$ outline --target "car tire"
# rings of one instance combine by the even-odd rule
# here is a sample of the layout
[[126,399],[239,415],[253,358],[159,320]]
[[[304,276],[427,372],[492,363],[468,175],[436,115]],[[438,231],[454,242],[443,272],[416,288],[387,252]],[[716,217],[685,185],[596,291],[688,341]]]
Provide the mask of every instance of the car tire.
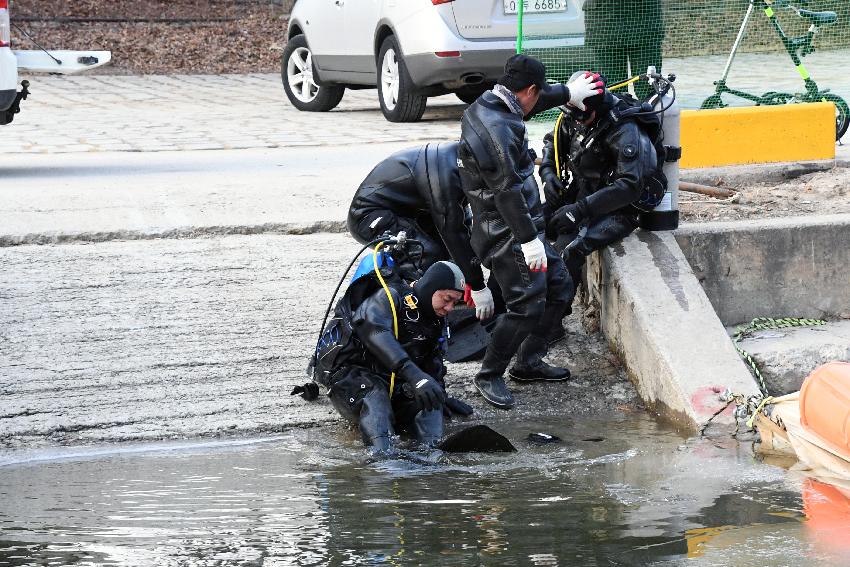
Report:
[[303,35],[296,35],[289,40],[283,52],[281,59],[281,75],[284,89],[289,100],[294,107],[301,111],[324,112],[335,108],[341,100],[345,91],[344,87],[332,85],[320,85],[315,81],[312,68],[312,54]]
[[377,60],[377,80],[379,100],[383,114],[389,122],[417,122],[422,116],[426,108],[427,97],[417,94],[413,83],[408,72],[396,39],[392,36],[385,39],[381,45]]

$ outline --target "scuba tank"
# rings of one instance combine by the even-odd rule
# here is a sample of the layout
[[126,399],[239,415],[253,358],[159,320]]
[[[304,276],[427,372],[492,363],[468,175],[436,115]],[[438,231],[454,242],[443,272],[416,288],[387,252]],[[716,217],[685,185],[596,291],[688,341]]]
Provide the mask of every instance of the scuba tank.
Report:
[[639,220],[641,229],[656,231],[677,229],[679,221],[678,199],[679,185],[679,161],[681,157],[680,134],[680,124],[681,110],[676,100],[675,89],[672,84],[676,77],[672,74],[665,78],[657,73],[655,67],[650,66],[647,71],[647,77],[656,92],[647,100],[662,117],[662,138],[665,151],[665,160],[662,170],[667,182],[665,194],[658,205],[651,211],[641,213]]

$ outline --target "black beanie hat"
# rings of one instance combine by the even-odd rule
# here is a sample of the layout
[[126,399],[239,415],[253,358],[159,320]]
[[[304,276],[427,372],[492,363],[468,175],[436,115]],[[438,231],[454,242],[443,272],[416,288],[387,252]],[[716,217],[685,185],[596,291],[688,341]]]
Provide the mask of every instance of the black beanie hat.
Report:
[[505,64],[504,74],[497,82],[503,85],[514,92],[522,90],[533,84],[537,85],[541,89],[546,86],[546,69],[544,64],[537,59],[523,54],[517,54],[510,57]]
[[465,289],[465,279],[458,266],[450,262],[440,261],[429,267],[421,278],[414,283],[413,288],[416,295],[419,300],[418,308],[424,313],[433,319],[436,315],[433,311],[431,300],[434,293],[440,290],[454,290],[463,293]]

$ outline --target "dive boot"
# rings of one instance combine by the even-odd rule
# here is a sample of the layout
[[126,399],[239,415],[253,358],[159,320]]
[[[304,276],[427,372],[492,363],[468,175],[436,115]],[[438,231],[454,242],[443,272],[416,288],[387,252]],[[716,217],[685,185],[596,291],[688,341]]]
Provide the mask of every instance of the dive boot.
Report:
[[522,344],[517,354],[517,363],[511,368],[509,373],[512,379],[522,382],[545,381],[566,381],[571,377],[568,369],[554,366],[542,361],[547,351],[547,339],[530,334]]
[[473,379],[474,385],[488,403],[502,409],[511,409],[515,404],[514,398],[501,375],[491,376],[480,374]]
[[504,380],[503,375],[510,361],[510,357],[505,359],[502,350],[496,348],[492,341],[485,354],[480,370],[473,380],[473,384],[486,401],[495,406],[502,409],[510,409],[515,405],[515,401]]

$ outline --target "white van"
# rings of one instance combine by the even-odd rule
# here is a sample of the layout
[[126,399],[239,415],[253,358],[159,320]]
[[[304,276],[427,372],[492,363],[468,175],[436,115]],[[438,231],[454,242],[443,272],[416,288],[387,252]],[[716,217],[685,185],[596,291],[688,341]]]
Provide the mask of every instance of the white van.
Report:
[[59,74],[71,74],[101,66],[111,62],[111,51],[79,51],[57,50],[46,51],[40,50],[11,50],[11,27],[9,9],[9,0],[0,0],[0,125],[9,124],[20,110],[20,103],[27,98],[29,81],[22,81],[18,90],[18,69]]
[[[297,0],[291,13],[287,35],[288,42],[282,57],[282,76],[285,92],[293,106],[304,111],[328,111],[339,103],[346,89],[376,88],[384,117],[393,122],[414,122],[421,118],[428,97],[454,93],[464,102],[472,102],[498,79],[509,56],[516,52],[518,0]],[[585,37],[583,0],[525,0],[523,25],[526,37],[525,48],[545,49],[583,46]]]

